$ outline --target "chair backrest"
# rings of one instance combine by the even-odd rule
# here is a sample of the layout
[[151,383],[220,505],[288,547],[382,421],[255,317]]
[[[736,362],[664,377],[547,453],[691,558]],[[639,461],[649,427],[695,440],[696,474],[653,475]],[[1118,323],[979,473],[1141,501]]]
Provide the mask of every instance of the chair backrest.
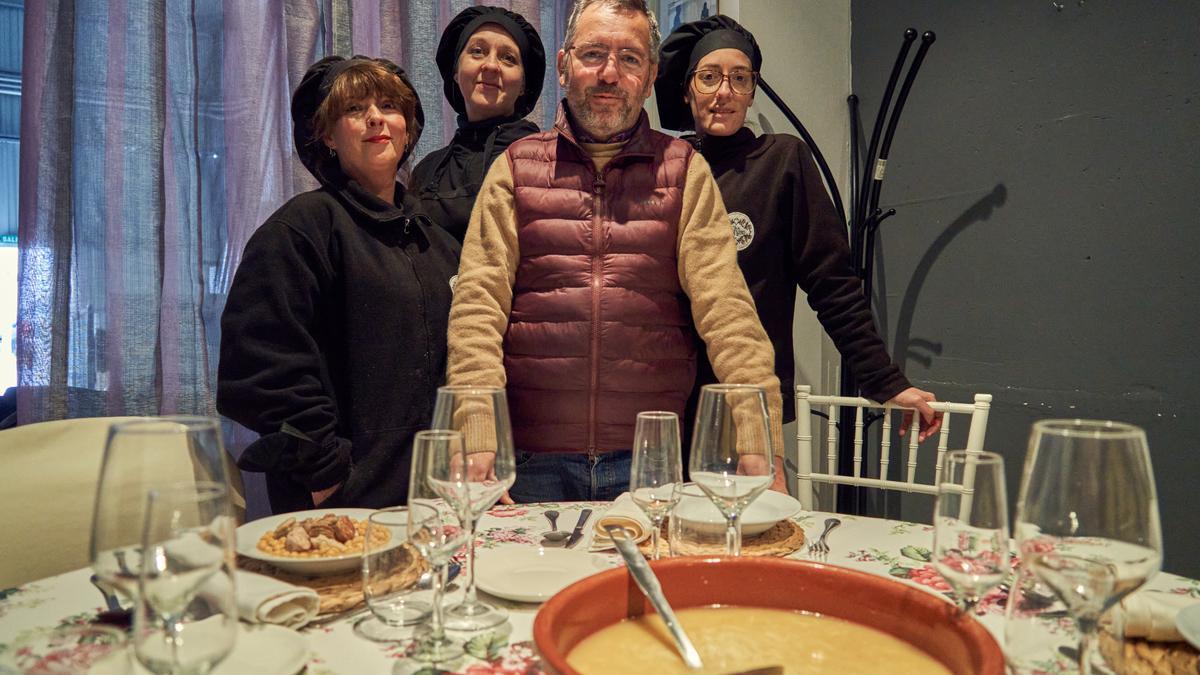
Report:
[[[955,416],[969,417],[970,421],[965,449],[969,452],[983,451],[988,416],[992,397],[988,394],[975,394],[973,403],[933,402],[930,406],[943,413],[942,427],[936,437],[936,452],[926,451],[925,455],[934,458],[934,477],[931,483],[917,482],[917,468],[922,452],[918,439],[919,415],[914,412],[911,427],[906,436],[907,455],[901,470],[902,480],[888,479],[892,450],[892,419],[894,414],[901,414],[906,408],[874,402],[860,397],[812,395],[810,385],[796,385],[796,396],[799,499],[804,508],[810,510],[814,509],[813,482],[833,484],[835,505],[838,484],[937,495],[943,457],[948,447],[952,420]],[[838,422],[841,410],[848,407],[855,409],[852,475],[838,474]],[[882,415],[882,438],[880,447],[877,478],[863,476],[866,417],[873,410]],[[813,471],[814,443],[812,414],[815,407],[826,416],[826,471]],[[968,475],[963,482],[968,487],[973,484],[973,477]],[[925,446],[933,443],[935,439],[926,439]]]
[[[0,432],[0,473],[3,483],[0,493],[0,513],[26,533],[19,542],[4,546],[0,559],[0,589],[90,565],[89,548],[99,471],[110,426],[139,417],[99,417],[59,420],[19,426]],[[195,477],[191,464],[170,460],[170,455],[183,456],[187,453],[163,453],[163,462],[153,469],[153,475],[164,479],[185,480]],[[232,476],[235,509],[243,503],[240,492],[241,475]]]

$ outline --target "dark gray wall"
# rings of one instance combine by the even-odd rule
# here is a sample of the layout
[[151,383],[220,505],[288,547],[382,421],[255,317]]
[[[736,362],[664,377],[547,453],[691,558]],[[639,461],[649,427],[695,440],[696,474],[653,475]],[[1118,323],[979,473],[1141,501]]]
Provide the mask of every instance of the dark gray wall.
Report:
[[1014,500],[1031,422],[1045,417],[1088,417],[1129,421],[1147,429],[1159,494],[1168,571],[1200,577],[1197,480],[1200,476],[1200,361],[1195,352],[1200,329],[1199,214],[1200,210],[1200,49],[1200,2],[1061,1],[1061,12],[1047,0],[1008,2],[854,0],[852,7],[853,88],[863,101],[864,124],[869,130],[905,27],[936,31],[938,37],[920,73],[901,120],[880,203],[899,212],[883,224],[878,252],[876,307],[889,344],[911,378],[946,399],[967,400],[976,391],[996,396],[986,444],[1006,457]]

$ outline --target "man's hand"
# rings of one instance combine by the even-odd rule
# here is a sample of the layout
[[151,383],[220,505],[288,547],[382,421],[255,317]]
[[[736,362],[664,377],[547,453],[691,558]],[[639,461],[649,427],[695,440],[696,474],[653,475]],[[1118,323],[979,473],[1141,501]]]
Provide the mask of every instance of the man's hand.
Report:
[[[927,403],[937,400],[933,393],[921,390],[915,387],[908,387],[886,403],[916,409],[920,416],[920,423],[918,441],[923,441],[940,430],[942,423],[943,413],[935,411]],[[912,411],[905,411],[902,424],[899,434],[902,438],[906,434],[912,423]]]
[[[495,452],[477,452],[468,454],[468,464],[467,475],[468,479],[474,482],[481,482],[487,480],[497,480],[494,469]],[[515,504],[507,490],[500,497],[499,503],[508,505]]]
[[[768,469],[767,458],[761,455],[751,454],[744,454],[739,457],[737,475],[765,475]],[[785,469],[782,456],[776,455],[774,459],[774,476],[770,489],[787,494]]]
[[342,487],[342,482],[329,488],[311,493],[311,496],[314,507],[317,507]]

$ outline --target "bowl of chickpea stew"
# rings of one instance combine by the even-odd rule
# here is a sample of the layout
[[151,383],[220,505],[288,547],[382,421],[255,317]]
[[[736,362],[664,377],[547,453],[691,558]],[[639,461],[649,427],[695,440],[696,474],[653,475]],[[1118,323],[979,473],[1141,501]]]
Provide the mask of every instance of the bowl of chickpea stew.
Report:
[[[246,523],[237,529],[237,553],[243,556],[268,563],[281,570],[309,576],[319,576],[352,571],[360,567],[368,517],[374,512],[370,509],[348,508],[318,509],[275,515]],[[385,538],[389,535],[386,530],[379,530],[377,535]]]

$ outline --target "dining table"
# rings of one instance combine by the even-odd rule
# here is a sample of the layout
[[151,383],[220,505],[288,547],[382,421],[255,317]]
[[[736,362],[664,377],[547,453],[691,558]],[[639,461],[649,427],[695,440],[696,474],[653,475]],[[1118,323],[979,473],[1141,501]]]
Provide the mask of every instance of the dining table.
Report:
[[[444,666],[423,664],[412,657],[413,641],[374,642],[359,636],[354,627],[361,614],[300,629],[307,642],[306,672],[312,675],[359,675],[375,673],[458,673],[481,675],[488,673],[520,674],[541,672],[541,661],[533,641],[533,624],[540,604],[508,600],[479,592],[482,600],[506,608],[509,619],[500,626],[473,634],[457,635],[464,643],[464,654],[457,662]],[[799,559],[817,558],[820,562],[891,578],[952,600],[952,591],[931,563],[933,528],[928,524],[862,516],[801,511],[792,520],[804,530],[808,542],[817,540],[830,517],[842,521],[828,536],[828,554],[810,554],[805,546],[788,556]],[[0,591],[0,656],[23,650],[23,663],[70,659],[70,653],[37,654],[32,635],[91,622],[102,608],[102,598],[89,581],[91,569],[81,569]],[[477,527],[475,543],[479,566],[487,565],[491,553],[523,547],[537,548],[549,527],[545,511],[558,510],[560,523],[573,524],[582,510],[589,508],[595,512],[577,549],[588,552],[594,522],[612,503],[570,502],[495,506],[482,516]],[[1003,647],[1007,585],[1003,585],[982,598],[975,615]],[[1200,582],[1162,572],[1150,580],[1146,587],[1200,599]],[[1050,654],[1038,668],[1046,673],[1075,672],[1077,667],[1065,654]],[[622,566],[621,558],[614,550],[590,552],[596,571]],[[1045,630],[1061,633],[1065,644],[1073,640],[1074,628],[1071,618],[1049,623]],[[464,579],[459,577],[449,600],[461,595]],[[67,645],[57,650],[88,649],[88,644]]]

